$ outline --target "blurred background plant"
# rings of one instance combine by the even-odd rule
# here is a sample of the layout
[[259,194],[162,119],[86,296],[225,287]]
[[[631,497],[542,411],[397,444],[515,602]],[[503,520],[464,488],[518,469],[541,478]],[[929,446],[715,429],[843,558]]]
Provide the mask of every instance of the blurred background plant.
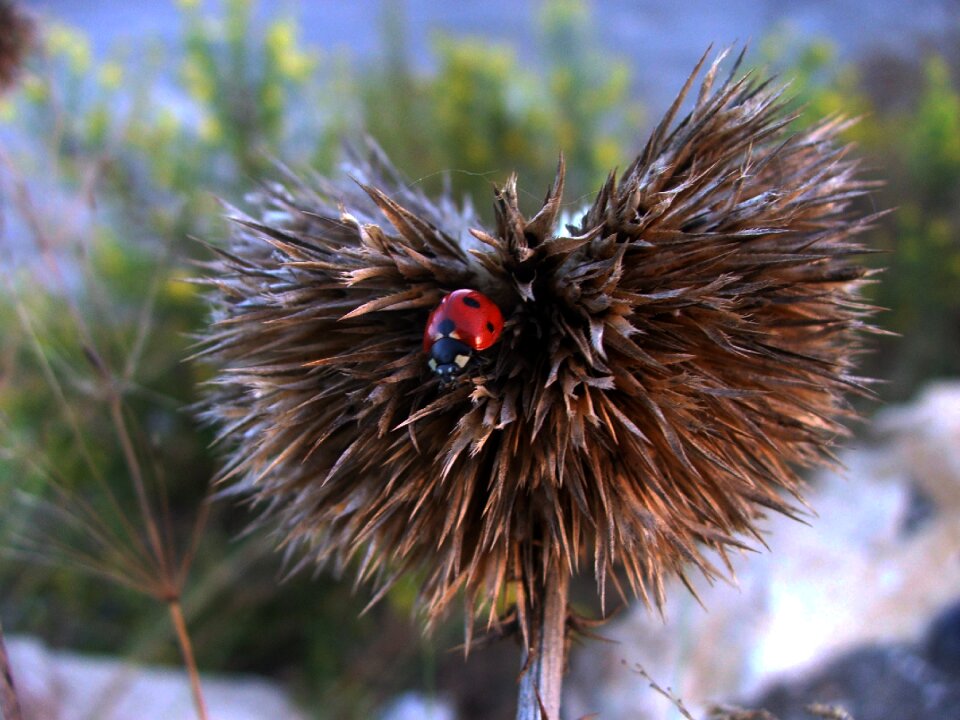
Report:
[[960,371],[960,81],[958,59],[932,53],[916,63],[897,56],[873,55],[854,65],[837,63],[837,48],[826,42],[802,43],[785,33],[767,39],[761,51],[766,60],[792,81],[792,88],[803,108],[798,122],[810,122],[836,112],[861,118],[846,134],[857,146],[870,173],[885,183],[872,197],[876,208],[896,208],[896,212],[884,218],[869,238],[872,246],[884,252],[873,263],[886,269],[869,298],[887,311],[878,318],[881,326],[900,335],[878,338],[876,352],[864,360],[867,372],[887,383],[879,391],[883,400],[905,400],[924,382],[937,377],[955,377]]
[[[18,91],[0,99],[0,185],[5,283],[0,300],[0,452],[0,545],[18,551],[0,561],[0,613],[8,630],[39,635],[53,644],[176,664],[179,654],[156,602],[103,584],[79,560],[54,551],[58,547],[97,548],[91,527],[57,522],[56,507],[85,506],[116,530],[137,502],[129,465],[131,451],[153,493],[152,512],[186,548],[217,461],[211,438],[185,410],[196,401],[204,370],[188,362],[192,332],[205,321],[205,304],[189,280],[205,250],[190,237],[215,238],[225,234],[218,197],[238,204],[259,179],[277,177],[276,159],[293,163],[296,171],[333,172],[342,142],[370,132],[408,177],[434,193],[445,187],[489,217],[491,185],[516,170],[534,208],[553,176],[560,147],[567,158],[570,212],[586,203],[612,167],[626,165],[646,137],[645,113],[633,94],[630,68],[605,50],[585,1],[544,2],[539,11],[536,64],[521,62],[513,48],[461,37],[437,36],[432,71],[414,71],[404,40],[406,19],[398,4],[388,4],[382,19],[382,61],[360,68],[343,56],[304,46],[294,15],[261,22],[251,0],[226,0],[210,12],[195,1],[181,0],[182,40],[176,48],[144,47],[94,59],[88,38],[69,28],[48,23]],[[879,321],[903,339],[881,338],[880,351],[866,358],[864,373],[885,379],[884,398],[905,399],[930,377],[960,374],[960,88],[956,58],[931,55],[921,64],[878,54],[854,65],[839,63],[831,46],[781,35],[762,43],[756,61],[777,68],[802,103],[801,124],[837,111],[864,116],[850,131],[872,172],[887,183],[874,197],[877,208],[900,207],[880,222],[869,241],[889,252],[875,261],[889,269],[869,300],[889,309]],[[267,530],[241,535],[247,512],[229,501],[216,503],[190,567],[183,602],[201,669],[267,673],[289,682],[318,717],[368,717],[378,703],[401,688],[448,689],[459,695],[463,717],[495,717],[512,704],[512,693],[485,693],[480,672],[512,684],[515,661],[465,672],[460,657],[442,652],[457,642],[457,622],[426,642],[408,621],[415,579],[400,585],[370,613],[357,617],[366,601],[334,578],[296,576],[278,587],[283,570]],[[117,404],[130,441],[127,449],[117,427]]]

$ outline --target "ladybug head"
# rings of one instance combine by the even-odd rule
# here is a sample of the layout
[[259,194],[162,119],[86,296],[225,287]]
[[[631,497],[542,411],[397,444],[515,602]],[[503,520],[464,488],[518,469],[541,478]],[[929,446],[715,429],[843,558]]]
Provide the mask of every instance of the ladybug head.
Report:
[[442,384],[451,384],[465,369],[471,360],[472,350],[464,343],[452,337],[445,336],[433,343],[430,349],[429,367],[438,375]]

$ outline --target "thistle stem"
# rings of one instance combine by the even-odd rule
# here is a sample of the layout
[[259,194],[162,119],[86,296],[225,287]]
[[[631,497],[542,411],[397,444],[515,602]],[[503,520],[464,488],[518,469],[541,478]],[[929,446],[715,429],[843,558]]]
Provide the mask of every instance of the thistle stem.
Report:
[[169,611],[175,630],[190,681],[193,698],[198,720],[208,720],[208,713],[201,687],[198,669],[195,660],[192,646],[182,610],[179,601],[173,600],[168,603]]
[[531,622],[530,647],[526,648],[523,655],[523,673],[520,680],[517,715],[517,720],[560,720],[560,710],[562,683],[565,661],[567,600],[569,583],[569,577],[561,568],[553,567],[540,588],[539,596],[534,599]]
[[2,626],[0,626],[0,720],[22,720],[22,714],[19,703],[3,636]]

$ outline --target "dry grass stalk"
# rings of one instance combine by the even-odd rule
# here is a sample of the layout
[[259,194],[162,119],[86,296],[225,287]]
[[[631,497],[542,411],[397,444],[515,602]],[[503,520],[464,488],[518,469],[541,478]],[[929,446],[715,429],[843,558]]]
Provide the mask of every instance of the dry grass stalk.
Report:
[[[776,716],[764,709],[748,709],[727,705],[714,705],[708,709],[708,720],[779,720]],[[655,681],[642,666],[637,665],[632,669],[647,681],[653,690],[667,699],[685,720],[696,720],[680,698],[669,687],[665,688]],[[846,711],[838,707],[819,704],[811,704],[804,709],[812,717],[830,720],[855,720]]]
[[[712,578],[729,570],[728,552],[745,547],[741,535],[762,542],[758,523],[766,509],[795,515],[802,485],[797,469],[831,461],[830,447],[852,414],[842,396],[867,391],[852,370],[869,310],[857,296],[869,273],[852,260],[864,250],[854,239],[872,222],[853,213],[851,202],[868,190],[837,136],[847,123],[834,118],[793,135],[779,88],[734,72],[717,83],[719,58],[707,71],[692,112],[678,122],[679,110],[704,60],[640,154],[618,178],[613,172],[578,225],[557,230],[564,180],[563,162],[540,210],[529,219],[519,209],[515,176],[495,191],[496,226],[486,230],[444,198],[437,205],[403,182],[376,151],[350,168],[356,183],[290,177],[289,188],[272,186],[257,197],[257,217],[234,211],[233,238],[208,266],[215,316],[201,353],[220,365],[206,413],[232,451],[221,479],[240,483],[278,524],[283,546],[311,560],[356,568],[358,581],[374,580],[378,599],[400,573],[418,572],[428,622],[437,618],[463,592],[469,621],[481,607],[494,625],[504,607],[515,602],[526,648],[531,648],[544,607],[545,579],[592,568],[602,597],[609,581],[624,596],[627,587],[651,605],[662,603],[665,579],[697,569]],[[460,287],[476,288],[497,302],[508,321],[502,336],[468,380],[444,392],[428,370],[420,345],[426,316],[445,293]]]
[[[132,519],[103,475],[80,421],[76,398],[72,398],[60,375],[82,372],[80,368],[55,368],[45,352],[38,322],[24,302],[10,262],[4,265],[3,278],[23,335],[36,360],[91,479],[95,481],[105,503],[97,506],[73,488],[73,482],[47,463],[43,452],[31,447],[9,447],[12,455],[47,481],[51,499],[22,494],[19,501],[31,519],[8,550],[30,561],[61,564],[86,571],[161,601],[166,605],[188,675],[198,719],[207,720],[208,716],[192,646],[180,603],[186,581],[206,520],[210,505],[203,503],[185,547],[179,551],[176,534],[170,522],[161,476],[156,478],[156,487],[151,486],[127,416],[125,392],[134,384],[139,353],[150,324],[148,318],[158,286],[151,287],[145,294],[140,328],[121,370],[114,369],[104,358],[76,295],[68,290],[55,239],[50,237],[43,217],[35,205],[25,182],[0,148],[0,161],[9,173],[12,185],[10,195],[27,224],[53,284],[62,290],[62,297],[91,371],[88,386],[109,417],[140,515]],[[0,427],[8,430],[6,418],[0,413]],[[13,440],[18,434],[8,431],[7,436]]]
[[[710,709],[708,716],[709,720],[780,720],[767,710],[753,710],[730,706],[716,706]],[[809,718],[820,718],[826,720],[855,720],[847,711],[840,707],[820,704],[812,704],[804,708]]]

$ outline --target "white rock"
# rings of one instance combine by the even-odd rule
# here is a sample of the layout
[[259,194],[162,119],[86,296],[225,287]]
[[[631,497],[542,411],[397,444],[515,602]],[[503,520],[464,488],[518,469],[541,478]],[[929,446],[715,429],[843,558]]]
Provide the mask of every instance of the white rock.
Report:
[[[15,682],[27,718],[66,720],[196,720],[187,674],[180,670],[132,665],[118,660],[97,658],[64,651],[49,650],[35,639],[13,636],[7,638],[7,647]],[[278,685],[263,679],[249,676],[221,677],[204,676],[202,685],[211,720],[304,720],[306,716],[297,710]]]
[[938,382],[928,387],[914,404],[887,408],[878,413],[873,424],[873,430],[894,446],[897,464],[896,471],[908,474],[939,508],[960,513],[960,382]]
[[452,705],[444,700],[434,697],[426,697],[418,693],[410,692],[400,696],[390,703],[379,720],[455,720],[456,715]]
[[[882,445],[850,448],[841,455],[849,470],[843,475],[820,473],[806,499],[817,514],[805,525],[774,515],[767,522],[769,550],[735,562],[738,586],[694,582],[707,610],[701,609],[678,582],[669,587],[665,621],[636,605],[624,618],[599,631],[619,644],[588,642],[574,651],[565,696],[565,718],[576,718],[596,711],[602,720],[655,720],[678,717],[673,705],[653,691],[632,668],[640,663],[659,685],[670,687],[696,715],[710,702],[747,696],[780,675],[799,672],[827,657],[871,641],[917,641],[932,615],[960,595],[960,383],[941,383],[931,387],[912,405],[886,410],[876,418]],[[915,487],[933,502],[934,513],[912,532],[905,532]]]

